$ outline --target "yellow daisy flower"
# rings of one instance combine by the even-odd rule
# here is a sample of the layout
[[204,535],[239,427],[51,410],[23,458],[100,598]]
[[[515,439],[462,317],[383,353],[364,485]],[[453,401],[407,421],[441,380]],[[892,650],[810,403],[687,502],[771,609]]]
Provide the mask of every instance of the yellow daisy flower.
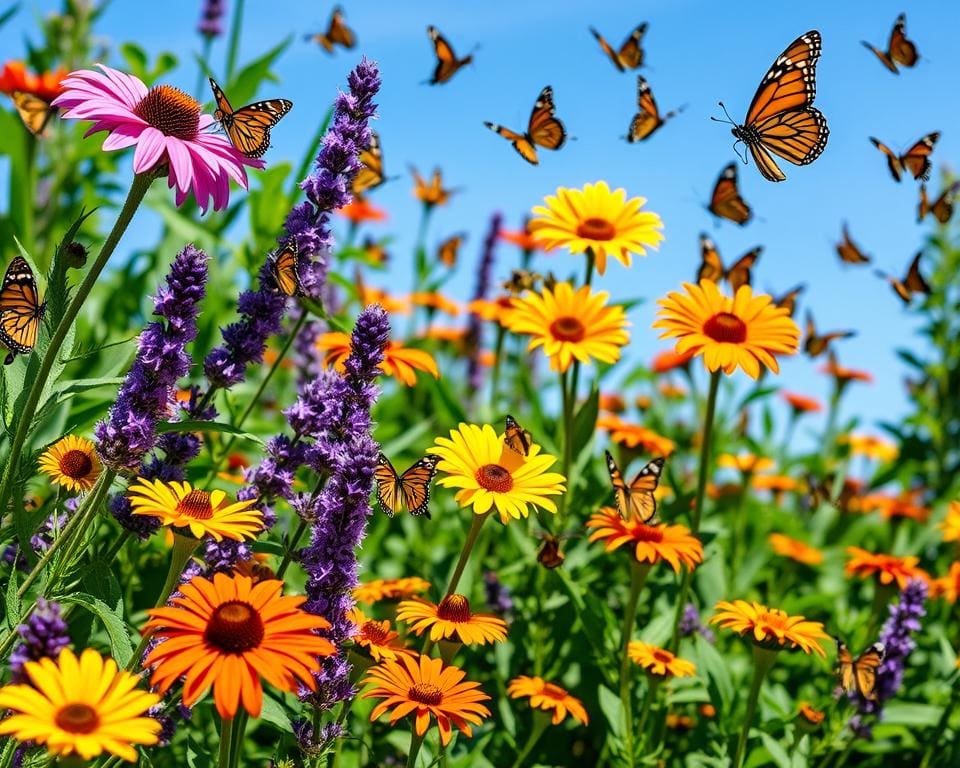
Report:
[[41,456],[39,460],[40,471],[49,476],[54,484],[60,485],[72,492],[79,491],[86,492],[92,488],[101,472],[101,465],[95,451],[94,445],[90,440],[72,435],[68,435],[49,447]]
[[429,627],[431,640],[435,642],[448,639],[468,645],[489,643],[506,640],[506,621],[491,614],[471,613],[469,601],[463,594],[450,594],[437,605],[419,598],[403,601],[398,605],[397,620],[411,624],[411,630],[419,636]]
[[711,618],[709,624],[717,623],[742,635],[749,635],[754,643],[762,647],[777,650],[787,647],[800,649],[807,654],[814,653],[825,658],[826,654],[819,641],[828,638],[822,623],[807,620],[802,616],[791,616],[781,609],[771,608],[756,602],[749,602],[743,600],[719,601],[715,607],[718,613]]
[[628,644],[628,657],[651,675],[659,678],[693,676],[696,670],[695,663],[676,657],[672,652],[644,642],[635,640]]
[[218,541],[225,539],[239,540],[255,538],[263,529],[262,511],[250,508],[254,500],[226,503],[226,494],[218,489],[210,492],[192,488],[189,482],[165,482],[141,478],[129,488],[128,494],[134,514],[160,517],[162,525],[189,529],[189,534],[198,539],[209,536]]
[[508,695],[514,699],[528,697],[530,707],[552,713],[551,720],[552,724],[556,725],[562,722],[568,714],[582,724],[587,725],[589,721],[589,716],[581,700],[573,696],[560,686],[536,676],[521,675],[510,681],[507,688]]
[[950,501],[947,514],[944,520],[938,526],[943,532],[943,542],[956,541],[960,541],[960,501]]

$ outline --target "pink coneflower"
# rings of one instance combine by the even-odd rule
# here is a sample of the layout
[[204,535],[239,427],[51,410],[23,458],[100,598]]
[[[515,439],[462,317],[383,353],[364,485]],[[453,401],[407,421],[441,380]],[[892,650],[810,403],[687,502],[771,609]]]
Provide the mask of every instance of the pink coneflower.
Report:
[[170,85],[161,85],[148,89],[138,78],[98,64],[100,71],[78,70],[70,73],[61,83],[64,91],[52,104],[65,109],[61,117],[93,121],[86,135],[108,130],[109,134],[103,144],[104,151],[112,151],[136,145],[133,164],[135,173],[140,174],[166,165],[169,187],[176,187],[176,203],[181,206],[191,190],[201,209],[206,212],[212,197],[214,211],[223,209],[228,205],[230,177],[246,190],[247,178],[244,165],[263,168],[262,161],[246,158],[221,134],[203,132],[215,122],[212,117],[201,113],[201,105],[189,95]]

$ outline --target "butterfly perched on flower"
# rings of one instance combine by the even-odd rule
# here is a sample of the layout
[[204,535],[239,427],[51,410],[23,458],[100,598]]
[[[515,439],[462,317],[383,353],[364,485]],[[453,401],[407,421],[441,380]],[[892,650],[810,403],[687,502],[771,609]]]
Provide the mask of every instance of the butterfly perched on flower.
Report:
[[861,41],[866,48],[875,54],[882,64],[889,70],[895,74],[900,74],[897,66],[912,67],[918,62],[919,55],[915,44],[906,38],[906,19],[905,14],[901,12],[896,19],[890,36],[886,51],[882,51],[866,41]]
[[297,295],[300,291],[301,287],[298,269],[298,251],[296,240],[291,240],[288,244],[279,249],[271,258],[269,262],[271,274],[273,278],[275,287],[278,292],[291,297]]
[[352,29],[346,25],[342,8],[336,5],[331,13],[326,31],[305,36],[306,40],[318,43],[327,53],[333,53],[336,45],[350,50],[356,46],[356,37]]
[[954,208],[954,198],[957,191],[960,187],[960,182],[956,182],[942,191],[938,198],[931,203],[928,197],[925,183],[920,185],[920,198],[918,208],[918,222],[922,222],[926,216],[931,215],[941,224],[947,224],[952,216]]
[[822,40],[819,31],[812,30],[795,39],[776,59],[762,79],[748,110],[744,124],[733,124],[732,134],[746,144],[760,173],[769,181],[783,181],[786,177],[774,158],[774,154],[796,165],[806,165],[817,159],[826,147],[829,131],[826,119],[820,111],[812,106],[816,93],[816,64],[821,54]]
[[533,442],[532,434],[521,426],[512,416],[506,415],[505,420],[504,445],[515,453],[525,457],[529,454],[530,448]]
[[377,485],[377,499],[382,510],[390,517],[406,508],[413,516],[425,515],[429,520],[430,485],[436,472],[440,457],[433,454],[427,454],[418,460],[399,476],[387,456],[380,452],[374,474]]
[[845,643],[841,639],[836,639],[838,652],[836,672],[842,687],[847,693],[857,693],[865,699],[871,701],[876,700],[876,683],[877,671],[885,656],[885,648],[882,643],[875,643],[861,653],[858,657],[854,658]]
[[451,268],[456,265],[458,258],[459,250],[465,239],[466,235],[462,233],[450,237],[444,240],[437,249],[437,260],[446,267]]
[[778,307],[787,309],[790,317],[795,314],[797,300],[800,294],[804,291],[806,286],[804,284],[800,284],[791,289],[781,296],[774,298],[774,304]]
[[33,94],[14,90],[10,95],[19,116],[27,129],[35,136],[41,136],[50,119],[59,111],[47,101]]
[[537,146],[552,150],[558,150],[565,144],[566,132],[562,122],[555,115],[555,107],[552,88],[546,85],[541,91],[534,105],[526,131],[520,134],[501,125],[486,121],[484,125],[512,143],[517,152],[531,164],[537,165],[539,161],[536,149]]
[[842,228],[842,241],[836,245],[836,250],[838,255],[843,262],[851,264],[865,264],[870,262],[871,258],[867,255],[855,244],[850,235],[846,222],[844,222]]
[[293,106],[291,101],[284,99],[274,99],[256,102],[235,110],[218,84],[211,77],[209,81],[217,104],[213,118],[220,123],[234,147],[246,157],[258,158],[265,154],[270,145],[270,130]]
[[742,226],[749,222],[752,217],[751,209],[741,196],[738,187],[737,163],[732,162],[723,169],[714,187],[708,209],[714,216],[725,219]]
[[889,275],[877,269],[876,274],[887,281],[898,296],[905,304],[909,304],[915,294],[927,294],[931,293],[931,287],[920,271],[919,264],[924,252],[920,251],[915,255],[908,268],[906,275],[901,279]]
[[637,90],[638,113],[632,118],[626,138],[628,142],[632,143],[644,140],[648,138],[668,121],[682,112],[686,108],[682,106],[661,116],[649,85],[644,76],[638,75]]
[[473,54],[471,53],[461,59],[457,57],[452,47],[445,37],[432,25],[427,27],[427,32],[434,47],[434,51],[437,61],[433,74],[427,83],[433,85],[446,83],[463,67],[473,62]]
[[380,186],[387,180],[384,174],[383,154],[378,133],[370,130],[370,144],[358,154],[358,159],[360,166],[351,183],[351,190],[354,197],[359,198],[371,190]]
[[886,156],[888,167],[895,181],[900,182],[905,172],[909,172],[915,179],[929,180],[932,165],[930,157],[940,136],[940,131],[934,131],[924,136],[913,144],[905,153],[899,155],[876,138],[870,136],[870,141]]
[[634,518],[645,524],[655,520],[657,511],[657,504],[654,492],[656,491],[665,461],[662,457],[651,460],[640,470],[628,486],[619,468],[611,454],[607,451],[605,455],[607,468],[614,491],[619,512],[623,518],[628,520]]
[[35,278],[31,267],[23,257],[17,256],[9,263],[0,288],[0,341],[9,349],[3,364],[8,365],[13,362],[17,354],[29,354],[35,345],[40,325],[46,309],[46,302],[40,302]]
[[645,58],[642,46],[642,39],[648,27],[646,22],[640,24],[635,28],[621,45],[619,49],[614,49],[596,29],[592,27],[588,28],[603,50],[617,69],[622,72],[631,69],[636,69],[642,66]]
[[697,276],[697,281],[707,279],[717,283],[725,278],[735,293],[742,285],[751,285],[751,269],[756,263],[763,251],[762,246],[758,246],[742,256],[728,268],[724,268],[714,241],[702,232],[700,236],[701,258],[701,264]]
[[806,335],[804,343],[804,351],[812,358],[816,358],[828,350],[830,343],[836,340],[853,337],[857,333],[851,330],[843,331],[836,331],[820,335],[816,330],[813,318],[812,313],[808,311],[806,317]]

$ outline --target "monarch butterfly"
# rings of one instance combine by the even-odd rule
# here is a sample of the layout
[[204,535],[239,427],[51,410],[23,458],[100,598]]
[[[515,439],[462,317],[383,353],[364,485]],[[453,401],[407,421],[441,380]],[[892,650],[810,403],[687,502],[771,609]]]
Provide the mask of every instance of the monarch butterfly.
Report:
[[806,317],[806,337],[804,343],[804,350],[811,358],[815,358],[827,351],[831,342],[835,340],[852,337],[856,335],[856,331],[837,331],[819,335],[816,331],[812,314],[808,311]]
[[841,260],[846,263],[853,264],[865,264],[870,262],[871,258],[867,255],[853,242],[848,229],[847,223],[845,221],[842,228],[842,241],[836,245],[836,250]]
[[546,532],[541,533],[542,543],[537,555],[537,560],[540,565],[550,570],[555,569],[562,565],[565,559],[565,555],[561,549],[561,538]]
[[801,284],[796,286],[780,297],[774,299],[774,304],[778,307],[787,309],[790,317],[794,315],[796,308],[796,303],[799,296],[805,289],[805,285]]
[[812,30],[793,41],[774,62],[763,78],[753,98],[743,124],[734,124],[732,132],[736,139],[745,143],[762,175],[769,181],[783,181],[786,177],[772,156],[771,152],[796,165],[805,165],[814,161],[825,148],[829,133],[826,119],[819,110],[811,106],[816,96],[816,65],[821,53],[822,43],[820,32]]
[[489,128],[512,143],[517,152],[531,164],[537,165],[539,161],[536,150],[536,145],[552,150],[559,150],[565,142],[566,134],[563,124],[555,115],[552,87],[546,86],[541,91],[533,107],[526,132],[522,134],[513,131],[503,126],[489,122],[483,123]]
[[960,187],[960,181],[946,188],[932,204],[928,198],[925,184],[921,184],[920,191],[920,200],[918,208],[918,222],[922,222],[927,215],[933,215],[936,220],[942,224],[948,223],[952,216],[954,208],[954,195]]
[[895,74],[900,74],[896,64],[906,67],[914,67],[919,57],[915,44],[907,39],[905,30],[906,22],[905,14],[901,13],[896,20],[891,33],[886,51],[882,51],[865,41],[860,41],[868,50],[872,51],[886,68]]
[[438,248],[437,257],[438,261],[448,268],[452,268],[456,265],[460,248],[467,235],[461,233],[450,237],[443,241]]
[[306,36],[305,40],[317,42],[327,53],[333,53],[335,45],[339,45],[346,49],[352,49],[356,43],[355,33],[345,24],[343,12],[341,6],[335,6],[331,14],[326,33],[318,33]]
[[647,139],[668,121],[682,112],[685,107],[682,106],[661,116],[651,90],[645,78],[638,74],[637,94],[638,112],[633,118],[626,137],[628,142],[632,143]]
[[504,445],[516,453],[525,457],[528,455],[533,441],[531,433],[521,427],[519,423],[511,416],[507,415],[505,419]]
[[299,293],[301,287],[298,269],[298,250],[296,240],[292,240],[274,254],[270,261],[270,270],[277,291],[287,296],[294,296]]
[[616,68],[623,73],[628,69],[636,69],[642,66],[644,61],[644,52],[641,46],[641,41],[648,27],[646,22],[640,24],[633,30],[620,47],[619,50],[615,50],[595,28],[591,27],[589,29],[598,42],[601,48],[608,56]]
[[367,192],[380,186],[385,182],[383,156],[379,136],[376,132],[372,131],[369,145],[359,153],[358,158],[360,166],[351,183],[351,189],[354,197],[361,197]]
[[697,276],[697,281],[705,279],[718,283],[723,279],[727,280],[734,292],[742,286],[751,284],[751,269],[759,258],[763,250],[761,246],[756,247],[737,260],[729,269],[725,269],[713,240],[702,232],[700,236],[701,258],[701,264]]
[[27,129],[35,136],[40,136],[53,115],[57,113],[57,109],[46,101],[30,93],[15,91],[10,94],[19,116]]
[[32,269],[25,259],[19,256],[11,261],[6,270],[0,290],[0,341],[9,349],[3,364],[8,365],[14,361],[16,354],[29,354],[36,342],[40,324],[46,310],[46,302],[40,303],[36,283]]
[[920,251],[913,258],[906,274],[902,279],[898,279],[878,270],[876,274],[886,280],[905,304],[909,304],[916,293],[928,294],[932,291],[929,284],[919,271],[919,263],[924,252]]
[[908,171],[916,179],[928,180],[931,169],[930,156],[940,136],[940,131],[933,131],[915,142],[903,155],[898,155],[876,138],[870,136],[870,141],[886,156],[888,167],[892,176],[897,182],[901,181],[904,171]]
[[503,289],[514,295],[519,295],[528,290],[534,291],[537,290],[538,284],[544,279],[542,275],[536,272],[524,269],[513,269],[509,279],[500,283]]
[[855,659],[844,642],[837,638],[837,674],[841,685],[846,692],[851,693],[856,692],[865,699],[871,701],[876,699],[876,692],[875,688],[877,671],[885,656],[885,648],[883,644],[878,642],[870,646]]
[[752,217],[751,209],[741,196],[738,187],[737,164],[732,162],[723,169],[714,187],[708,209],[714,216],[725,219],[742,226],[749,222]]
[[413,516],[425,515],[429,520],[430,516],[429,509],[430,485],[441,457],[431,454],[427,454],[417,461],[402,474],[398,475],[392,464],[384,454],[380,452],[374,474],[377,484],[377,499],[382,510],[390,517],[406,508]]
[[225,94],[211,77],[209,80],[217,105],[213,118],[219,122],[238,151],[249,158],[260,158],[270,146],[270,130],[293,106],[291,101],[284,99],[274,99],[252,103],[234,111]]
[[449,43],[433,25],[427,27],[427,32],[433,44],[437,62],[431,78],[427,83],[433,85],[446,83],[463,67],[473,62],[473,53],[469,54],[462,59],[458,59],[452,47]]
[[635,517],[645,524],[656,519],[657,505],[654,493],[658,485],[661,472],[665,462],[664,458],[653,459],[640,470],[627,487],[622,474],[611,454],[607,450],[605,454],[607,467],[615,494],[618,508],[622,518],[629,519]]

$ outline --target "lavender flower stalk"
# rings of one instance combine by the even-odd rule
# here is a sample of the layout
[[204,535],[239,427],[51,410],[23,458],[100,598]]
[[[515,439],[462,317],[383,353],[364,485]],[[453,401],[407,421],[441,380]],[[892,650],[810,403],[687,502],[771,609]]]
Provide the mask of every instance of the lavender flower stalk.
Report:
[[201,35],[209,39],[219,37],[223,32],[223,17],[226,12],[226,0],[203,0],[200,19],[197,30]]
[[[485,299],[489,290],[495,257],[495,251],[502,222],[502,217],[501,213],[495,213],[491,218],[489,228],[483,246],[483,250],[477,273],[477,278],[473,296],[473,300],[480,300]],[[482,343],[482,326],[480,316],[471,313],[468,323],[466,340],[470,355],[468,363],[468,382],[471,391],[476,392],[482,385],[482,367],[480,363],[480,355]]]
[[9,662],[12,673],[12,681],[16,683],[23,682],[27,679],[23,669],[26,662],[47,658],[56,659],[62,650],[70,644],[67,625],[62,618],[59,604],[39,598],[35,610],[25,623],[18,626],[17,630],[22,642],[12,650]]

